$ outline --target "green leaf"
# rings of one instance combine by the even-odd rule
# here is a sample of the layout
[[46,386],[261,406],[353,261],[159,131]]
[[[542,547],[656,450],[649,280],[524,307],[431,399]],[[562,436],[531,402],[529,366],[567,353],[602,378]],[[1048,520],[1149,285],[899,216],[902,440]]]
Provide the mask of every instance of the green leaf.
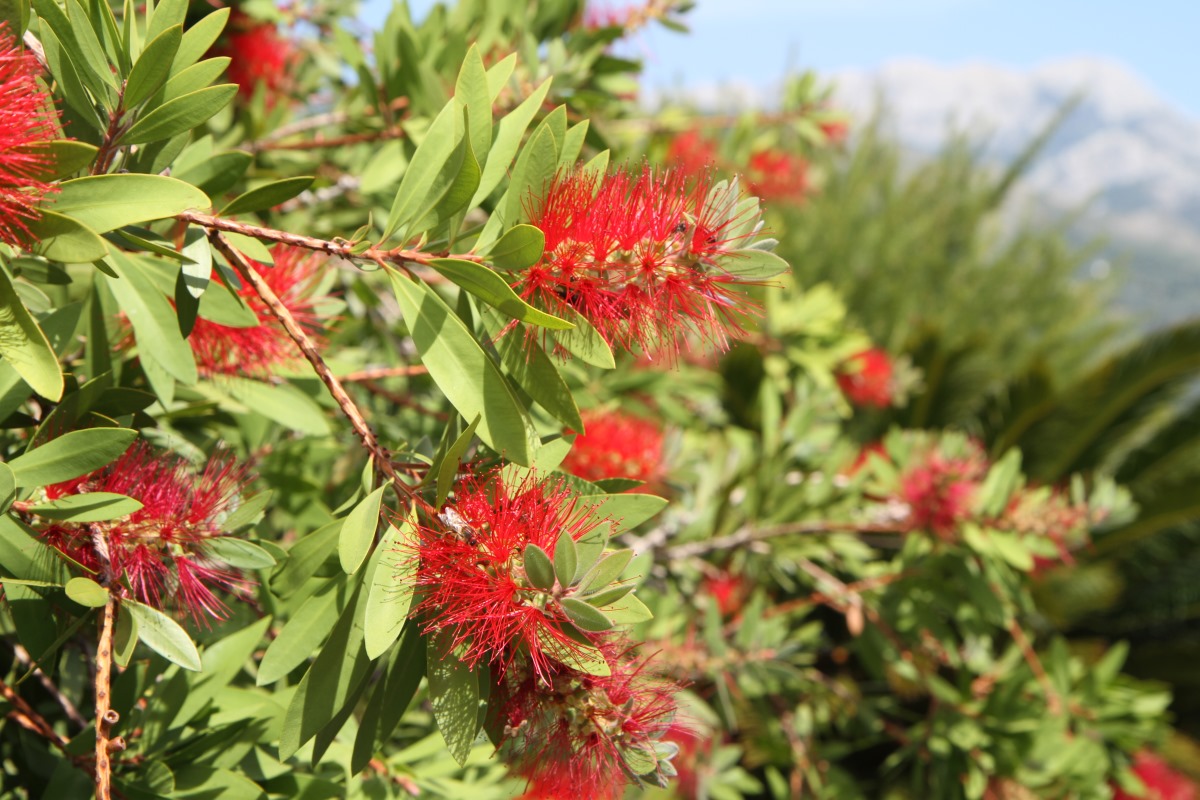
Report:
[[250,153],[235,150],[214,155],[173,174],[174,176],[195,186],[212,196],[220,195],[236,184],[242,177],[254,159]]
[[611,629],[614,623],[603,613],[584,601],[569,596],[560,600],[564,611],[574,624],[582,630],[590,632],[602,632]]
[[202,544],[202,550],[211,557],[232,567],[249,570],[267,569],[276,565],[276,559],[266,549],[249,541],[229,536],[216,536],[207,538]]
[[393,272],[391,276],[397,299],[413,340],[431,377],[463,417],[469,419],[481,418],[478,430],[480,438],[494,450],[515,463],[527,466],[530,462],[532,430],[530,421],[501,373],[460,319],[433,290],[423,283],[411,281]]
[[140,510],[144,506],[140,501],[121,494],[106,492],[88,492],[81,494],[64,496],[49,502],[33,506],[28,509],[30,513],[46,518],[64,521],[79,522],[93,522],[117,519]]
[[180,332],[176,312],[154,284],[153,268],[136,258],[114,253],[109,265],[119,279],[105,278],[105,282],[133,327],[139,351],[149,356],[175,379],[187,384],[195,383],[198,377],[192,351]]
[[576,329],[568,331],[557,331],[553,333],[554,341],[572,355],[585,363],[604,369],[615,369],[615,358],[608,344],[595,328],[580,315],[576,315],[572,320]]
[[414,508],[405,518],[399,527],[391,526],[377,549],[376,558],[378,562],[369,590],[364,618],[364,644],[368,658],[377,659],[396,641],[407,619],[415,587],[418,535]]
[[309,188],[315,179],[311,177],[294,177],[261,185],[242,194],[233,200],[221,210],[220,216],[229,216],[268,209],[280,204],[298,195]]
[[100,468],[120,457],[137,437],[137,431],[123,428],[95,428],[67,433],[12,460],[9,464],[14,474],[17,487],[36,487],[62,482]]
[[281,597],[287,597],[296,592],[314,576],[322,565],[335,551],[343,520],[336,520],[300,537],[289,549],[287,559],[283,566],[271,579],[271,589]]
[[358,570],[373,544],[379,521],[382,499],[388,483],[376,489],[355,507],[345,519],[339,537],[338,549],[340,562],[344,571],[348,574],[352,574]]
[[473,207],[485,200],[501,182],[519,149],[525,131],[541,106],[550,88],[551,79],[547,79],[516,108],[499,121],[492,145],[484,166],[479,185],[468,207]]
[[[254,411],[296,432],[314,436],[329,435],[330,425],[323,409],[308,395],[290,383],[271,384],[252,379],[227,377],[223,380],[231,395]],[[202,314],[205,308],[201,305]]]
[[516,271],[527,269],[541,260],[545,246],[545,235],[539,228],[528,224],[519,224],[510,229],[491,247],[482,254],[487,260],[501,270]]
[[485,164],[492,144],[492,104],[487,73],[477,43],[472,43],[463,62],[456,82],[454,96],[467,108],[469,124],[469,135],[476,163],[481,166]]
[[561,585],[565,587],[573,584],[576,576],[576,571],[579,565],[576,544],[569,531],[564,529],[560,534],[556,542],[553,556],[555,572]]
[[530,543],[525,546],[523,554],[523,566],[527,577],[533,586],[544,591],[551,591],[554,587],[556,579],[554,566],[548,554],[536,544]]
[[260,663],[255,685],[265,686],[280,680],[314,654],[334,626],[342,609],[338,590],[342,585],[331,580],[315,594],[304,601],[268,646]]
[[519,297],[502,277],[482,264],[459,259],[438,258],[430,260],[429,265],[440,273],[484,302],[515,319],[550,329],[565,330],[573,328],[573,324],[532,307]]
[[120,613],[118,608],[114,634],[113,655],[114,662],[123,668],[128,666],[138,640],[138,632],[136,620],[130,613]]
[[15,498],[16,486],[16,479],[11,467],[7,463],[0,462],[0,514],[6,512]]
[[205,209],[211,205],[208,197],[198,189],[178,179],[164,176],[132,173],[88,176],[63,182],[47,206],[54,212],[69,215],[98,234],[131,224],[170,217],[189,209]]
[[453,488],[454,481],[462,457],[473,439],[481,417],[477,416],[468,426],[454,441],[447,450],[438,466],[436,477],[436,500],[435,507],[440,508]]
[[249,497],[243,497],[239,505],[224,519],[222,526],[225,531],[234,532],[242,528],[255,524],[262,519],[264,511],[270,503],[274,493],[270,490],[265,490]]
[[228,104],[237,93],[238,87],[234,84],[222,84],[201,89],[167,101],[139,119],[120,140],[122,145],[143,144],[159,141],[189,131],[212,117]]
[[166,29],[147,45],[133,67],[127,80],[124,97],[125,108],[134,108],[153,95],[168,78],[171,64],[182,40],[183,34],[182,25],[175,25]]
[[425,673],[425,644],[416,625],[412,624],[404,627],[385,674],[379,682],[367,704],[354,745],[350,771],[356,774],[362,770],[379,747],[388,741],[412,699]]
[[628,566],[634,555],[632,550],[624,549],[604,555],[584,576],[580,582],[580,592],[584,594],[595,593],[607,587],[619,578]]
[[1017,489],[1020,482],[1021,452],[1016,449],[1011,449],[993,464],[989,470],[973,501],[976,511],[985,517],[993,517],[998,515],[1007,507],[1011,494]]
[[47,141],[44,146],[48,152],[47,163],[43,166],[44,171],[39,175],[40,179],[51,181],[63,178],[91,164],[99,151],[95,145],[69,139]]
[[[423,140],[414,153],[402,179],[392,206],[382,240],[386,240],[402,228],[420,217],[442,197],[458,172],[463,154],[462,144],[465,133],[462,121],[463,117],[459,101],[452,99],[441,111],[430,126]],[[458,162],[447,167],[456,157]],[[435,198],[432,203],[427,201],[431,196]]]
[[616,625],[635,624],[653,619],[653,615],[643,602],[634,595],[627,593],[620,600],[614,601],[609,604],[600,606],[600,610]]
[[224,28],[231,12],[231,8],[225,7],[205,15],[185,32],[182,42],[171,66],[171,76],[175,77],[198,61],[211,47]]
[[74,218],[45,209],[41,209],[39,219],[30,222],[28,226],[31,233],[40,243],[34,247],[34,252],[51,259],[65,263],[82,263],[95,261],[107,255],[108,248],[103,238],[85,225]]
[[30,5],[29,0],[3,0],[0,4],[0,22],[7,23],[7,28],[15,38],[20,39],[27,27],[30,16]]
[[541,648],[550,657],[569,667],[589,675],[604,677],[611,675],[611,669],[602,652],[594,646],[577,642],[563,642],[545,629],[539,629],[538,635]]
[[0,357],[14,368],[21,377],[36,393],[50,400],[57,401],[61,399],[64,389],[64,381],[58,359],[44,333],[23,304],[6,270],[0,268]]
[[604,501],[601,510],[604,515],[612,518],[615,524],[614,533],[633,528],[661,512],[669,502],[665,499],[654,495],[644,494],[603,495]]
[[171,662],[187,670],[198,671],[202,670],[202,663],[195,645],[184,629],[174,620],[159,610],[130,599],[126,598],[121,600],[121,607],[128,610],[137,623],[139,640]]
[[454,634],[450,629],[432,632],[427,638],[427,672],[430,700],[436,722],[451,755],[460,766],[464,765],[479,729],[479,710],[480,696],[479,681],[471,669],[455,655],[453,648]]
[[[582,431],[584,426],[572,393],[552,360],[538,342],[527,337],[522,330],[511,331],[502,336],[503,325],[497,315],[486,313],[481,315],[485,327],[495,343],[505,371],[529,396],[551,414],[573,430]],[[554,467],[541,464],[539,455],[539,467],[547,470]]]
[[75,577],[68,581],[65,587],[65,592],[70,599],[79,604],[91,608],[103,608],[109,600],[109,592],[101,585],[86,577]]
[[719,269],[729,274],[751,281],[764,280],[790,271],[791,267],[784,259],[770,252],[756,249],[733,250],[715,261]]
[[558,145],[550,127],[541,127],[530,142],[522,150],[517,159],[503,205],[503,224],[507,227],[536,216],[546,191],[553,180],[557,169]]

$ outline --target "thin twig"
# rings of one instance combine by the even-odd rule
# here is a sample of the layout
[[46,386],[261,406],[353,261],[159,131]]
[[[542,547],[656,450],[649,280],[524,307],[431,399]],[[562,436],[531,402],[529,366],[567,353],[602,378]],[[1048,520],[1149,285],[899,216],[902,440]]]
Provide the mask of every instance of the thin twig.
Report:
[[1017,622],[1015,618],[1010,618],[1008,625],[1008,631],[1014,641],[1020,649],[1028,665],[1045,692],[1047,708],[1052,715],[1057,715],[1061,710],[1061,699],[1024,631]]
[[[330,125],[341,124],[358,118],[363,114],[372,115],[378,112],[373,108],[369,108],[362,112],[356,111],[353,116],[347,112],[337,111],[311,116],[280,127],[265,135],[261,141],[277,141],[301,133]],[[400,110],[407,106],[407,98],[401,97],[392,101],[386,110],[388,113],[384,116],[389,116],[392,111]]]
[[276,151],[303,151],[341,147],[354,144],[377,141],[385,141],[402,137],[406,134],[399,128],[392,128],[383,130],[332,137],[326,137],[319,135],[309,140],[292,142],[272,141],[263,141],[251,144],[249,149],[253,152]]
[[393,377],[403,377],[427,374],[429,369],[423,365],[407,365],[403,366],[368,368],[344,375],[341,379],[344,383],[352,383],[378,380]]
[[34,709],[9,686],[0,679],[0,693],[14,709],[7,714],[23,727],[51,742],[55,747],[64,752],[68,741],[58,734],[44,717]]
[[[889,523],[860,523],[821,520],[810,522],[792,523],[766,527],[746,526],[729,535],[703,541],[679,544],[666,549],[665,553],[668,560],[674,561],[687,559],[770,539],[790,535],[841,532],[866,533],[902,533],[905,529]],[[655,530],[631,544],[632,548],[654,547],[659,543],[654,540]]]
[[123,748],[120,739],[110,739],[111,728],[119,719],[119,714],[111,708],[111,674],[116,598],[110,593],[104,608],[96,656],[96,667],[94,684],[95,692],[96,733],[95,752],[95,774],[96,800],[111,800],[111,768],[110,753],[114,750]]
[[365,448],[372,457],[376,467],[383,475],[392,480],[397,490],[413,496],[412,492],[400,479],[391,461],[390,454],[379,442],[362,413],[323,359],[312,340],[273,291],[243,255],[237,250],[218,231],[210,230],[209,237],[213,245],[226,259],[266,305],[307,359],[346,417]]
[[25,648],[18,643],[13,643],[12,645],[15,656],[22,666],[28,668],[32,667],[34,675],[42,686],[56,701],[70,720],[82,729],[89,725],[75,705],[43,671],[40,667],[36,666],[31,655]]

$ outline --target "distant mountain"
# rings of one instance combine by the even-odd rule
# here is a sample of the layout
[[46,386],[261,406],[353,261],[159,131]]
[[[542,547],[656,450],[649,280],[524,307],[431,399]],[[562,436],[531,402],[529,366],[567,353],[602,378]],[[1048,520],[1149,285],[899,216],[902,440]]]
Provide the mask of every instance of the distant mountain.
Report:
[[949,131],[965,132],[985,145],[985,154],[999,163],[1010,161],[1076,93],[1084,99],[1036,160],[1023,182],[1024,191],[1057,210],[1088,206],[1081,233],[1102,232],[1111,239],[1113,256],[1123,264],[1129,285],[1122,298],[1131,309],[1163,319],[1200,314],[1200,123],[1172,106],[1127,67],[1113,60],[1081,57],[1050,62],[1027,72],[979,62],[950,66],[912,58],[890,63],[875,71],[848,71],[835,75],[837,103],[860,116],[868,116],[883,102],[885,124],[904,145],[919,152],[932,152],[944,144]]

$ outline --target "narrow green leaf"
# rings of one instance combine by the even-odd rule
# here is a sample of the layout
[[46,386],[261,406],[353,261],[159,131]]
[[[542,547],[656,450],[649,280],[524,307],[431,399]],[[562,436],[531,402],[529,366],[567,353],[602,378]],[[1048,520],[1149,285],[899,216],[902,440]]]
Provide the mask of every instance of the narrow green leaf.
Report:
[[387,483],[376,489],[355,507],[345,519],[339,538],[339,557],[343,570],[348,574],[352,574],[358,570],[374,542],[375,536],[378,526],[383,495],[387,487]]
[[296,592],[308,582],[335,551],[343,520],[335,520],[313,531],[308,532],[299,538],[288,551],[288,556],[283,566],[271,579],[271,588],[278,595],[285,598]]
[[633,594],[627,593],[620,600],[612,601],[608,604],[598,607],[616,625],[635,624],[653,619],[653,614],[645,604]]
[[390,738],[412,699],[426,671],[425,660],[426,647],[416,624],[409,624],[402,629],[399,643],[393,652],[385,675],[377,684],[364,713],[354,744],[350,770],[356,774],[365,767],[372,755]]
[[435,507],[440,508],[453,488],[454,481],[461,459],[474,437],[475,432],[482,417],[478,415],[454,441],[447,450],[438,467],[436,475],[436,500]]
[[206,539],[202,544],[202,550],[216,560],[235,568],[248,570],[267,569],[275,566],[276,560],[266,549],[249,541],[229,536],[217,536]]
[[590,569],[580,581],[580,592],[586,594],[597,592],[605,588],[618,579],[628,566],[633,557],[633,551],[629,549],[624,549],[607,554]]
[[569,531],[564,529],[560,534],[555,545],[553,556],[555,572],[561,585],[565,587],[574,584],[578,565],[578,556],[575,542]]
[[64,178],[93,163],[99,147],[87,143],[69,139],[61,139],[45,142],[48,157],[39,178],[50,181]]
[[533,138],[521,151],[514,166],[511,180],[502,205],[504,226],[509,227],[537,216],[543,198],[556,173],[559,145],[549,127],[541,127]]
[[453,632],[447,629],[431,633],[427,638],[427,665],[430,700],[436,722],[451,755],[460,766],[465,763],[478,732],[480,693],[478,680],[468,665],[459,660],[453,650]]
[[[312,398],[290,383],[271,384],[247,378],[226,378],[222,380],[231,395],[254,411],[296,432],[314,436],[327,435],[330,431],[330,423],[324,411]],[[203,316],[204,310],[203,303],[200,310]]]
[[341,611],[338,588],[342,585],[331,580],[315,594],[304,601],[268,646],[261,660],[256,680],[257,686],[265,686],[280,680],[314,654],[333,628]]
[[503,278],[482,264],[459,259],[438,258],[428,262],[434,269],[484,302],[511,317],[527,323],[555,330],[568,330],[575,326],[571,323],[541,311],[529,305],[517,295]]
[[227,6],[205,15],[200,21],[189,27],[184,36],[171,67],[171,77],[176,76],[194,64],[209,50],[224,28],[232,10]]
[[615,525],[614,534],[630,529],[653,517],[664,509],[669,502],[665,499],[654,495],[644,494],[603,495],[604,501],[600,511],[607,517],[611,517]]
[[588,602],[600,608],[608,608],[617,601],[629,594],[635,587],[634,583],[623,583],[613,584],[606,588],[585,597]]
[[118,276],[117,281],[106,277],[107,286],[117,300],[133,327],[139,351],[148,355],[173,378],[187,384],[194,384],[198,379],[193,352],[180,333],[176,312],[155,285],[150,275],[153,267],[148,268],[137,258],[114,253],[109,265]]
[[170,217],[189,209],[203,209],[211,206],[208,197],[196,188],[178,179],[157,175],[128,173],[88,176],[63,182],[47,206],[54,212],[69,215],[98,234],[131,224]]
[[168,78],[171,64],[182,40],[183,34],[182,25],[175,25],[166,29],[148,44],[134,65],[127,80],[124,97],[125,108],[133,109],[153,95]]
[[16,480],[12,468],[6,463],[0,462],[0,514],[6,512],[15,498],[16,486]]
[[470,139],[475,159],[479,166],[485,165],[491,145],[492,131],[492,104],[487,73],[477,43],[472,43],[462,64],[455,86],[455,97],[463,103],[468,113]]
[[198,90],[167,101],[138,120],[120,140],[122,145],[143,144],[159,141],[190,130],[211,118],[229,103],[236,94],[238,87],[234,84],[222,84]]
[[[556,418],[575,431],[582,431],[584,426],[573,395],[553,361],[538,342],[525,336],[523,330],[515,330],[501,336],[503,325],[496,314],[481,314],[486,329],[493,338],[505,371],[530,397]],[[557,466],[558,461],[552,465],[542,464],[543,455],[539,453],[539,468],[549,470]]]
[[217,154],[185,169],[173,174],[177,178],[195,186],[212,196],[220,195],[236,184],[242,177],[253,160],[253,155],[237,150]]
[[65,587],[65,592],[70,599],[86,607],[93,608],[102,608],[107,604],[109,597],[109,592],[99,584],[87,577],[75,577],[68,581]]
[[117,519],[140,510],[144,506],[140,501],[121,494],[106,492],[87,492],[82,494],[68,495],[49,502],[32,506],[28,512],[45,518],[73,522],[93,522]]
[[567,331],[557,331],[552,334],[555,342],[572,355],[585,363],[605,369],[615,369],[615,358],[609,345],[594,327],[581,316],[577,315],[570,320],[575,324],[575,329]]
[[602,652],[594,646],[577,642],[565,643],[544,629],[539,629],[539,642],[544,652],[552,658],[567,666],[589,675],[604,677],[611,675],[611,669]]
[[244,193],[233,200],[221,210],[220,216],[229,216],[268,209],[293,198],[309,188],[316,178],[309,176],[302,176],[275,181],[259,186]]
[[237,508],[225,518],[222,526],[225,531],[234,532],[251,525],[255,524],[262,519],[265,510],[271,502],[274,493],[270,490],[265,490],[249,497],[243,497]]
[[13,471],[17,487],[33,487],[59,483],[103,467],[122,455],[137,436],[137,431],[123,428],[95,428],[67,433],[12,460],[9,465]]
[[770,252],[756,249],[741,249],[732,251],[716,260],[717,267],[727,273],[749,281],[765,280],[790,271],[791,267],[783,258]]
[[64,381],[58,359],[44,333],[23,304],[6,270],[0,268],[0,357],[14,368],[21,377],[39,395],[54,401],[61,399],[64,389]]
[[369,590],[364,618],[364,644],[368,658],[377,659],[396,641],[407,619],[415,587],[415,574],[417,563],[417,521],[413,508],[398,527],[391,526],[377,549],[376,557],[378,562]]
[[551,79],[546,79],[536,90],[511,112],[501,119],[497,126],[496,134],[489,153],[480,179],[480,183],[468,207],[474,207],[488,197],[505,176],[519,148],[524,134],[543,102],[550,88]]
[[206,87],[223,74],[233,60],[229,57],[220,56],[203,60],[173,75],[166,83],[161,92],[161,101],[166,102]]
[[120,613],[119,606],[114,633],[113,656],[114,662],[123,668],[128,666],[136,646],[138,638],[137,622],[133,615],[128,613]]
[[174,620],[159,610],[127,598],[121,600],[121,607],[129,611],[137,623],[139,640],[171,662],[187,670],[198,671],[202,670],[202,663],[195,645],[184,629]]
[[423,283],[412,281],[393,272],[391,276],[398,303],[417,349],[432,378],[463,417],[469,419],[481,418],[478,430],[480,438],[494,450],[517,464],[528,465],[531,457],[531,423],[500,371],[459,318],[434,291]]
[[[461,145],[464,135],[462,107],[458,100],[451,99],[436,117],[411,159],[396,194],[382,240],[386,240],[406,225],[420,217],[429,206],[426,198],[435,193],[439,199],[457,172],[463,155]],[[447,164],[457,152],[459,163],[451,171],[454,175],[447,175]]]
[[549,556],[544,550],[535,544],[530,543],[525,546],[523,554],[523,566],[527,577],[533,586],[544,591],[551,591],[554,587],[556,579],[554,565]]
[[614,624],[605,614],[586,602],[567,596],[560,601],[564,611],[574,624],[582,630],[590,632],[602,632],[611,629]]
[[528,224],[520,224],[508,230],[492,247],[481,253],[487,260],[501,270],[510,271],[519,271],[529,268],[541,260],[545,245],[545,235],[539,228]]

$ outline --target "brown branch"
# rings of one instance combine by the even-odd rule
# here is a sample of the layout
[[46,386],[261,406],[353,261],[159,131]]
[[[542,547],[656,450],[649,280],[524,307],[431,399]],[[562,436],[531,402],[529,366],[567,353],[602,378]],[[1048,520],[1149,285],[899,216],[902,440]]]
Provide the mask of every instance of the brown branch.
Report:
[[383,130],[332,137],[325,137],[318,134],[314,139],[292,142],[286,142],[266,140],[249,145],[251,152],[278,151],[302,151],[340,147],[360,143],[378,141],[385,141],[403,137],[405,133],[401,128],[390,128]]
[[1051,714],[1056,715],[1061,712],[1062,705],[1061,700],[1042,664],[1025,633],[1013,617],[1008,623],[1008,631],[1019,648],[1028,665],[1038,681],[1042,686],[1046,696],[1047,708]]
[[[341,124],[359,118],[362,114],[371,115],[378,113],[376,109],[372,107],[362,112],[356,111],[353,116],[347,112],[336,111],[305,118],[281,127],[267,134],[259,142],[270,142],[284,139],[290,136],[329,125]],[[393,111],[401,110],[407,106],[407,98],[402,97],[394,100],[384,109],[386,118],[390,118]],[[246,147],[253,147],[256,143],[248,143]]]
[[369,368],[346,374],[340,379],[345,383],[367,382],[392,377],[402,377],[427,374],[429,369],[423,365],[407,365],[405,366]]
[[94,683],[95,693],[96,732],[95,755],[95,776],[96,800],[111,800],[111,768],[110,753],[124,747],[121,739],[110,739],[111,728],[119,719],[119,714],[111,708],[111,676],[114,623],[117,601],[111,591],[104,608],[96,657],[96,667]]
[[18,643],[12,644],[15,657],[26,668],[32,668],[32,672],[42,686],[56,701],[70,720],[81,728],[86,728],[89,723],[83,717],[73,702],[61,692],[59,688],[41,668],[36,665],[28,651]]
[[360,382],[364,389],[397,405],[412,409],[424,415],[444,422],[449,421],[450,417],[448,413],[435,411],[426,407],[407,396],[389,390],[379,385],[374,380],[364,380]]
[[44,717],[34,709],[9,686],[0,679],[0,693],[9,703],[14,708],[7,715],[23,727],[51,742],[58,749],[65,752],[68,741],[58,734]]
[[412,491],[400,480],[387,451],[379,442],[362,413],[323,359],[312,340],[271,288],[262,278],[244,256],[237,250],[217,230],[209,230],[209,238],[213,245],[226,259],[266,305],[304,355],[348,420],[364,447],[373,458],[376,469],[392,481],[397,490],[413,496]]
[[[821,520],[809,522],[793,523],[764,527],[747,526],[729,535],[708,540],[679,544],[666,549],[667,560],[681,560],[788,535],[842,532],[863,533],[903,533],[905,529],[894,524],[841,522],[832,520]],[[654,532],[630,546],[655,546]]]

